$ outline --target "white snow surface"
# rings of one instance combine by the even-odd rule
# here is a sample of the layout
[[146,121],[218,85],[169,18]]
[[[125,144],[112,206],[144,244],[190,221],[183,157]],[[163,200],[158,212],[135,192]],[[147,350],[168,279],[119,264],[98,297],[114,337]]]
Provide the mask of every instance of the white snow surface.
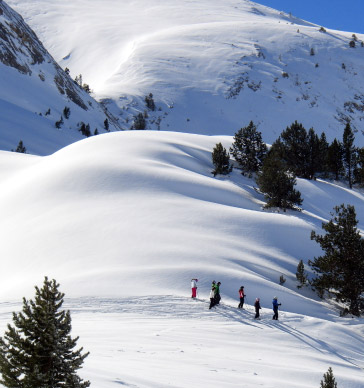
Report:
[[[0,226],[1,244],[0,325],[1,333],[11,320],[11,312],[21,310],[21,297],[33,298],[35,285],[41,286],[44,276],[57,279],[66,295],[65,307],[71,309],[73,320],[73,334],[80,336],[79,344],[91,352],[81,373],[95,388],[130,387],[207,387],[213,385],[224,387],[309,388],[317,386],[330,365],[341,388],[362,388],[364,379],[363,318],[339,317],[339,306],[319,300],[308,288],[297,290],[295,274],[299,260],[303,260],[308,271],[307,261],[321,253],[318,245],[310,240],[311,229],[322,233],[321,222],[329,219],[334,206],[343,203],[355,205],[360,227],[363,232],[364,196],[362,191],[349,189],[334,182],[298,180],[298,187],[304,199],[302,212],[263,210],[264,197],[256,192],[254,180],[243,177],[236,169],[228,177],[212,176],[211,150],[218,141],[229,147],[233,139],[229,136],[209,136],[157,131],[127,131],[100,135],[77,142],[49,156],[34,156],[0,151]],[[212,280],[221,281],[222,304],[208,310],[208,296]],[[275,295],[282,304],[279,322],[272,321],[271,301]],[[245,285],[247,300],[244,310],[238,310],[238,288]],[[254,320],[253,303],[260,296],[263,309],[261,321]],[[198,301],[190,298],[190,279],[198,277]],[[278,284],[281,273],[287,280],[283,287]]]
[[364,114],[364,82],[362,74],[364,59],[363,34],[356,34],[356,48],[348,47],[354,33],[331,30],[322,33],[319,26],[247,0],[172,0],[89,0],[86,5],[85,0],[8,0],[9,4],[22,14],[41,39],[45,46],[63,68],[68,67],[74,77],[80,73],[93,90],[95,98],[107,100],[109,108],[119,119],[120,125],[127,129],[131,127],[134,115],[145,110],[144,96],[152,92],[158,109],[149,113],[148,128],[214,135],[231,135],[252,120],[258,125],[265,141],[272,143],[286,126],[297,120],[308,129],[314,127],[317,132],[326,131],[328,140],[341,139],[345,123],[350,120],[353,128],[358,131],[357,138],[358,145],[364,146],[363,126]]

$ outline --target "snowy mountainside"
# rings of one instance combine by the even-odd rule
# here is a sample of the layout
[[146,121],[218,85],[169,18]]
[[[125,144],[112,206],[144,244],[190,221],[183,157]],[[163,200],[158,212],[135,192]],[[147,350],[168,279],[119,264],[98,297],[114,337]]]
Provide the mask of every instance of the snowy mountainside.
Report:
[[[223,284],[224,295],[235,298],[237,284],[243,281],[253,296],[262,293],[270,296],[284,293],[286,311],[300,312],[307,303],[318,315],[322,304],[297,293],[295,275],[299,258],[306,261],[321,252],[315,242],[310,241],[311,229],[321,229],[321,222],[328,219],[334,206],[343,202],[355,205],[362,230],[364,226],[360,215],[364,214],[363,193],[321,181],[298,180],[298,187],[304,199],[303,211],[284,214],[262,210],[263,197],[254,190],[255,182],[234,171],[230,178],[212,178],[211,149],[220,140],[227,146],[232,142],[232,137],[215,137],[167,132],[134,131],[97,136],[73,144],[46,158],[1,152],[1,165],[5,166],[1,173],[0,208],[2,215],[0,233],[5,237],[0,249],[1,257],[12,257],[11,263],[5,260],[1,263],[1,271],[7,274],[1,289],[10,296],[23,293],[45,274],[55,277],[70,287],[70,296],[120,296],[128,292],[133,295],[158,294],[186,294],[186,279],[196,276],[201,277],[201,290],[208,290],[211,279],[218,277]],[[287,279],[286,287],[279,286],[278,280],[282,273]]]
[[[45,275],[57,279],[66,295],[65,307],[71,309],[74,336],[80,335],[79,344],[91,352],[80,374],[98,388],[124,386],[145,388],[176,387],[204,387],[214,385],[229,387],[300,388],[318,386],[323,373],[331,366],[341,387],[362,388],[364,362],[362,318],[340,318],[338,306],[321,301],[308,289],[297,290],[295,274],[299,259],[307,260],[320,253],[318,245],[310,240],[310,230],[321,231],[321,222],[329,219],[333,207],[341,202],[355,204],[360,228],[364,232],[364,193],[321,180],[309,181],[298,179],[298,187],[304,199],[302,212],[281,213],[262,209],[263,197],[254,190],[255,183],[235,170],[227,177],[212,177],[211,149],[220,140],[226,148],[232,143],[232,136],[211,136],[151,131],[122,131],[95,136],[72,144],[49,156],[36,156],[0,151],[0,233],[1,237],[0,332],[4,331],[11,318],[11,312],[20,310],[21,297],[34,298],[34,285],[40,286]],[[208,297],[212,279],[221,282],[222,304],[209,311]],[[281,303],[280,322],[272,321],[271,302],[275,294]],[[244,284],[247,296],[244,310],[237,310],[238,288]],[[190,280],[198,276],[198,300],[190,299]],[[254,320],[253,304],[256,297],[261,297],[261,321]],[[283,287],[278,284],[281,273],[287,280]]]
[[[102,107],[70,78],[51,57],[35,34],[24,21],[22,17],[9,7],[5,2],[0,1],[0,80],[1,84],[0,95],[0,125],[1,129],[0,148],[6,150],[16,149],[18,143],[21,139],[28,152],[38,154],[48,154],[83,137],[78,131],[81,122],[90,123],[90,131],[94,132],[97,127],[99,132],[104,132],[104,121],[108,116]],[[67,106],[69,110],[69,117],[62,112]],[[54,124],[62,118],[63,122],[58,127]],[[110,118],[110,127],[116,129],[113,124]]]
[[356,34],[355,48],[348,47],[354,32],[344,32],[332,30],[320,31],[320,27],[292,16],[250,1],[226,0],[171,1],[163,0],[129,0],[121,2],[114,0],[91,0],[86,8],[82,0],[74,0],[72,4],[59,0],[8,0],[10,4],[24,16],[62,67],[69,67],[73,75],[82,74],[93,90],[96,98],[107,102],[110,110],[116,114],[121,125],[126,129],[132,126],[134,116],[146,109],[144,97],[152,92],[157,106],[157,111],[148,111],[147,128],[206,134],[232,134],[251,120],[258,124],[264,140],[269,143],[275,140],[282,130],[296,120],[303,123],[306,128],[314,127],[317,132],[325,131],[329,140],[341,138],[345,122],[349,119],[357,133],[357,144],[363,146],[364,81],[361,70],[364,65],[363,35]]

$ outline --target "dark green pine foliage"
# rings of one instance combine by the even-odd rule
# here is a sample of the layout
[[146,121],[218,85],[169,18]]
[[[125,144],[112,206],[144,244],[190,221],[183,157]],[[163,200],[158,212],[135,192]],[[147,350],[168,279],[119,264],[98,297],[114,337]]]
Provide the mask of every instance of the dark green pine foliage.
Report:
[[107,117],[104,121],[104,127],[106,131],[109,131],[109,122]]
[[325,132],[322,132],[322,133],[319,140],[319,157],[318,155],[319,160],[318,162],[319,168],[318,172],[325,175],[326,176],[328,171],[327,162],[327,156],[329,145],[327,141]]
[[155,102],[154,101],[153,94],[151,93],[150,92],[148,96],[145,96],[145,101],[146,105],[149,110],[154,111],[156,110]]
[[226,149],[223,147],[221,143],[218,143],[214,148],[212,154],[212,161],[214,165],[215,169],[211,172],[216,176],[218,174],[225,175],[229,174],[232,170],[232,166],[230,164],[230,159]]
[[281,134],[279,138],[283,146],[283,157],[286,163],[288,168],[293,171],[296,176],[304,178],[310,178],[309,165],[309,156],[308,135],[306,130],[303,125],[295,121],[291,126],[286,128]]
[[307,282],[307,275],[305,271],[304,264],[302,260],[301,259],[297,267],[296,278],[299,283],[297,287],[298,288],[302,288]]
[[320,171],[322,164],[322,160],[320,152],[320,140],[318,136],[315,132],[313,128],[311,128],[308,133],[307,137],[308,155],[308,167],[307,174],[309,179],[313,179],[316,173]]
[[142,113],[138,113],[135,117],[134,115],[134,120],[133,124],[132,129],[139,130],[144,130],[146,127],[146,121],[144,116]]
[[233,143],[230,152],[237,162],[242,170],[242,174],[245,174],[250,177],[255,173],[259,171],[267,152],[266,144],[263,142],[261,134],[257,129],[252,120],[247,127],[242,128],[235,134]]
[[28,301],[24,297],[22,313],[13,313],[13,320],[14,326],[9,325],[3,338],[0,338],[0,384],[6,387],[17,388],[83,388],[91,386],[89,381],[82,381],[77,372],[81,367],[88,353],[82,354],[82,348],[74,351],[78,338],[72,339],[70,335],[71,329],[71,321],[70,312],[61,310],[64,294],[58,291],[59,284],[54,280],[49,281],[46,276],[42,289],[35,286],[36,292],[35,300]]
[[355,181],[361,186],[363,187],[364,185],[364,148],[360,148],[358,149],[357,150],[357,163],[358,163],[354,173],[355,177]]
[[333,142],[329,145],[327,152],[326,163],[327,171],[329,174],[333,174],[335,178],[335,180],[339,180],[340,176],[344,173],[344,168],[342,154],[343,156],[343,150],[342,143],[340,142],[335,138]]
[[85,122],[81,122],[81,124],[79,130],[84,136],[88,137],[92,136],[91,135],[90,125],[88,124],[83,123]]
[[16,149],[15,152],[22,153],[26,153],[26,147],[24,145],[22,140],[20,140]]
[[271,151],[265,159],[261,170],[259,173],[256,181],[260,190],[265,196],[267,200],[266,208],[273,207],[279,207],[285,209],[293,209],[302,204],[302,201],[300,192],[294,189],[296,183],[296,179],[288,169],[286,165],[274,151]]
[[348,312],[359,317],[360,311],[364,309],[364,304],[361,296],[364,291],[364,240],[361,236],[357,226],[358,223],[354,206],[343,204],[334,208],[336,214],[332,214],[333,218],[327,223],[323,223],[322,227],[326,233],[325,235],[319,235],[313,230],[310,238],[318,243],[325,254],[308,262],[317,276],[310,282],[321,298],[327,295],[335,295],[336,300],[348,304]]
[[331,367],[329,367],[328,372],[326,372],[323,376],[323,380],[321,380],[320,387],[321,388],[337,388],[337,384],[334,377],[333,372]]
[[69,107],[66,106],[63,111],[63,116],[66,118],[64,119],[69,119],[70,115],[71,112]]
[[355,137],[350,125],[350,123],[347,123],[343,135],[343,154],[344,164],[346,169],[348,182],[351,189],[352,188],[353,178],[353,172],[356,165],[356,155],[354,143]]

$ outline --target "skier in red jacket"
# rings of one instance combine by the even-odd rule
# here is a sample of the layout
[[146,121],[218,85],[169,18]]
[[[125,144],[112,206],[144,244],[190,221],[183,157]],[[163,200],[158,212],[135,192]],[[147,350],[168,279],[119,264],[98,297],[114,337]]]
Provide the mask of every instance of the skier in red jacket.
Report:
[[244,290],[244,286],[241,286],[239,290],[240,304],[239,302],[238,308],[242,308],[243,309],[244,302],[245,296]]

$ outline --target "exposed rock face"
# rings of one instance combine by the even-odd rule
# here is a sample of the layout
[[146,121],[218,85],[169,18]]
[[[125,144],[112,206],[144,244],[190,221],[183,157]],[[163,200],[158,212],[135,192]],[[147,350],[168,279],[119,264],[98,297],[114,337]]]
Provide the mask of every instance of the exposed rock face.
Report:
[[54,81],[58,89],[61,94],[66,94],[68,98],[83,109],[88,110],[87,106],[80,95],[80,88],[74,82],[59,66],[52,58],[31,28],[27,25],[21,16],[7,5],[4,1],[0,0],[0,60],[4,65],[12,67],[18,70],[21,74],[31,75],[33,71],[33,66],[46,62],[52,65],[55,71]]

